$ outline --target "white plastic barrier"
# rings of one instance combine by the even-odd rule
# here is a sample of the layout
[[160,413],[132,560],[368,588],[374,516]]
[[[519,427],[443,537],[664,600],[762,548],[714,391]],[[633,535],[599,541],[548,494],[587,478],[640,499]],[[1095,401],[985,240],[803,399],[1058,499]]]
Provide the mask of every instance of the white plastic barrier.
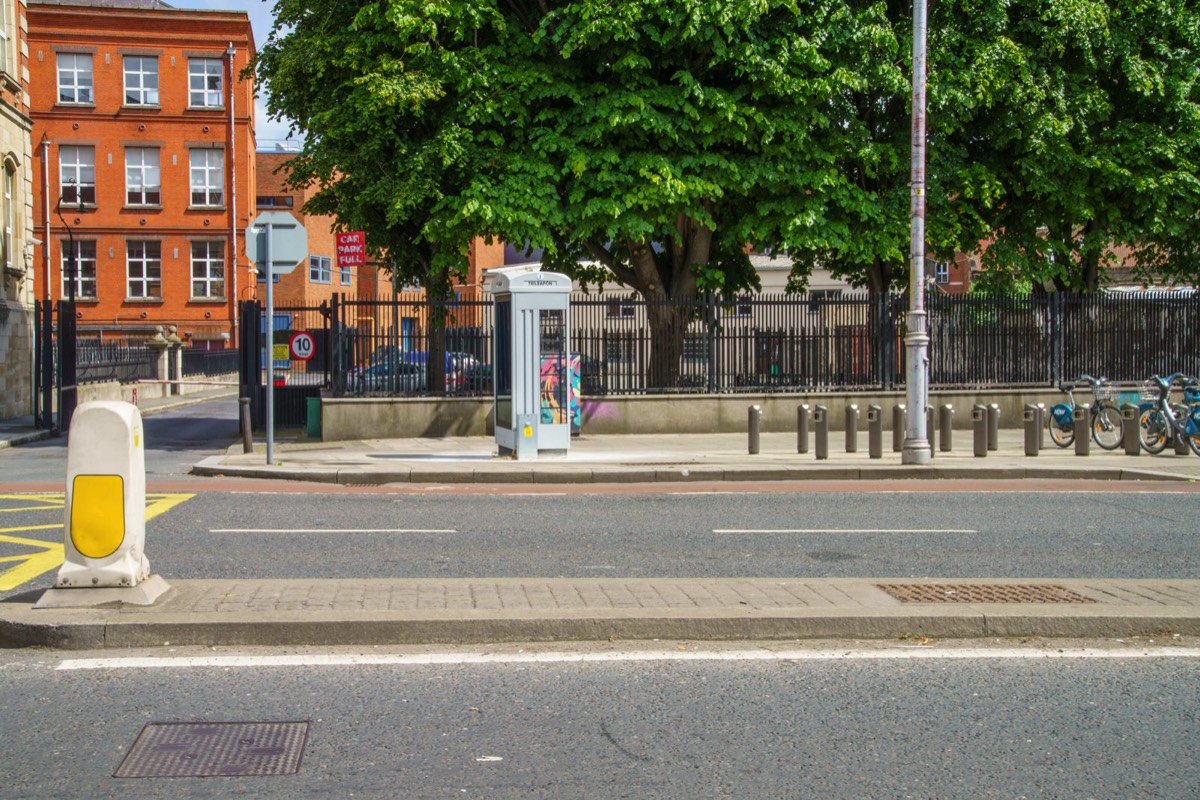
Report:
[[145,528],[145,473],[143,428],[140,412],[136,406],[122,401],[95,401],[81,404],[74,413],[69,431],[65,504],[64,559],[56,584],[57,588],[133,587],[149,576],[149,564],[144,552]]

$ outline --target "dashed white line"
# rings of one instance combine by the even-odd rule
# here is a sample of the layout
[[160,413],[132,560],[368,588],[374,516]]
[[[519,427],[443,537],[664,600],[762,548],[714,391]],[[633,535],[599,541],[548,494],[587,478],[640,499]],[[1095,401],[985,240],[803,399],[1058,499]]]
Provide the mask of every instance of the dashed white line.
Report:
[[307,533],[324,533],[341,534],[364,533],[398,533],[403,534],[426,533],[457,533],[457,529],[429,529],[407,528],[375,529],[343,529],[321,528],[278,528],[274,529],[260,528],[248,528],[246,529],[210,529],[209,533],[242,534]]
[[712,533],[723,534],[836,534],[840,533],[869,534],[974,534],[979,532],[973,529],[890,529],[886,528],[870,529],[865,528],[847,529],[820,528],[806,529],[794,528],[790,529],[713,529]]

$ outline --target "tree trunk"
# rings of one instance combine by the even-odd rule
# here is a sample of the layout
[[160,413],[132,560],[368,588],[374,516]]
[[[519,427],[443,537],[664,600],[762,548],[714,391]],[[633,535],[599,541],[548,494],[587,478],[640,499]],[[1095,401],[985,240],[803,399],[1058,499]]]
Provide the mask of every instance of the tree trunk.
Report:
[[650,350],[646,376],[646,388],[651,390],[677,389],[680,372],[684,339],[690,316],[690,309],[688,305],[667,300],[650,300],[646,308],[650,331]]

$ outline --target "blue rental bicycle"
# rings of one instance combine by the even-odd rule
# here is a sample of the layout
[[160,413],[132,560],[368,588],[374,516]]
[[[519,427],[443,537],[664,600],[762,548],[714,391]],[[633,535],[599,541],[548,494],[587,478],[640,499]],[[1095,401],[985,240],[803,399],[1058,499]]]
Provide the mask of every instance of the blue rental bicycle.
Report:
[[[1155,454],[1162,452],[1176,436],[1188,445],[1193,452],[1200,456],[1200,382],[1194,377],[1179,372],[1164,378],[1154,374],[1140,390],[1139,436],[1142,447],[1149,452]],[[1177,384],[1183,389],[1184,403],[1171,404],[1169,398],[1171,388]]]
[[1074,417],[1076,402],[1072,391],[1077,385],[1085,383],[1090,386],[1094,399],[1089,414],[1089,426],[1092,438],[1099,447],[1108,450],[1115,450],[1123,444],[1123,431],[1119,409],[1112,398],[1113,392],[1105,377],[1097,378],[1084,374],[1071,383],[1061,381],[1057,387],[1068,395],[1068,402],[1055,404],[1051,407],[1047,422],[1051,439],[1057,446],[1065,448],[1072,444],[1076,435]]

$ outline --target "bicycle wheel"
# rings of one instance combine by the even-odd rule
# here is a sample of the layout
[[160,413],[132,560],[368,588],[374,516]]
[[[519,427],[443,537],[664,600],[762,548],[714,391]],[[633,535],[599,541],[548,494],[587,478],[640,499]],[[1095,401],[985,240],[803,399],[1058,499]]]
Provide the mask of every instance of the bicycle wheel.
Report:
[[1189,417],[1192,412],[1192,408],[1182,404],[1175,404],[1171,408],[1175,423],[1173,434],[1179,437],[1195,454],[1200,455],[1200,433],[1196,433],[1196,427],[1189,422]]
[[1143,448],[1148,452],[1155,454],[1161,453],[1166,447],[1171,438],[1171,430],[1169,422],[1159,407],[1152,407],[1142,411],[1139,417],[1139,437]]
[[1200,404],[1194,404],[1188,407],[1187,412],[1188,417],[1185,421],[1185,440],[1194,453],[1200,456]]
[[1115,406],[1109,405],[1097,406],[1092,415],[1092,437],[1096,444],[1106,450],[1115,450],[1123,444],[1123,428],[1120,412]]
[[1062,448],[1068,447],[1073,443],[1075,435],[1074,424],[1070,417],[1070,407],[1065,404],[1057,404],[1050,409],[1047,418],[1047,422],[1051,439],[1058,446]]

